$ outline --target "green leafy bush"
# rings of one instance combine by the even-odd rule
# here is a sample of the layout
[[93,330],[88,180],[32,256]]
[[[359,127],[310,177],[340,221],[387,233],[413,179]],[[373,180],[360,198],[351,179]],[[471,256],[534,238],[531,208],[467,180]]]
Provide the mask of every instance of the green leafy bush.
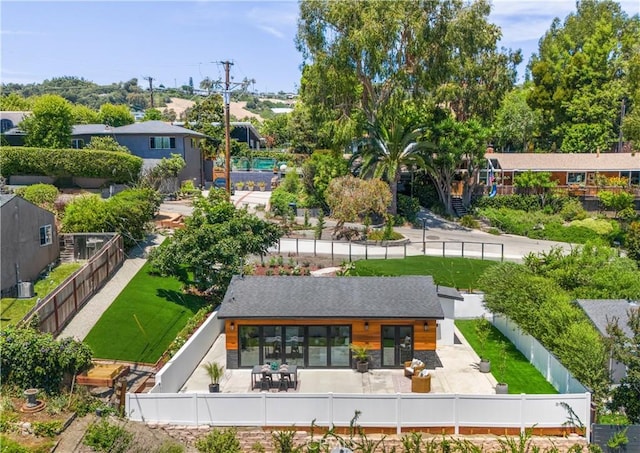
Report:
[[132,442],[133,434],[129,432],[122,426],[112,424],[106,420],[101,420],[100,422],[90,425],[86,432],[83,443],[88,446],[99,452],[120,453],[124,453]]
[[35,184],[17,189],[15,193],[30,202],[51,211],[55,210],[54,204],[59,195],[59,191],[55,186],[47,184]]
[[66,206],[62,222],[61,231],[66,232],[86,232],[107,231],[121,233],[124,239],[125,246],[130,247],[143,240],[149,228],[149,223],[153,218],[160,204],[160,195],[153,189],[127,189],[106,200],[102,200],[99,196],[93,194],[76,197]]
[[40,422],[34,421],[32,424],[33,432],[36,436],[43,437],[54,437],[61,431],[63,424],[60,420],[54,420],[50,421],[46,421]]
[[296,194],[288,192],[283,187],[278,187],[272,192],[270,200],[271,207],[271,211],[276,215],[285,215],[290,212],[289,203],[297,203],[297,198]]
[[199,452],[206,453],[217,453],[221,452],[228,453],[241,453],[242,451],[239,441],[237,437],[237,433],[234,428],[222,429],[214,429],[207,435],[197,440],[195,445]]
[[587,213],[578,199],[574,198],[568,198],[562,205],[558,213],[565,221],[580,220],[587,218]]
[[52,149],[17,147],[0,147],[0,167],[5,178],[14,175],[42,175],[57,178],[81,177],[94,178],[103,178],[116,183],[127,183],[137,179],[142,168],[142,159],[136,156],[119,152],[69,149]]
[[482,197],[476,200],[474,204],[475,208],[508,208],[513,210],[532,211],[540,210],[541,208],[540,198],[536,195],[503,195],[495,197]]
[[460,224],[463,226],[468,228],[475,229],[479,228],[479,223],[473,216],[469,215],[464,215],[460,220]]
[[413,224],[416,220],[417,215],[420,210],[420,204],[418,199],[414,197],[413,198],[402,194],[397,194],[397,206],[398,214],[406,219],[408,222]]
[[69,337],[56,341],[50,333],[43,333],[31,328],[19,328],[10,326],[3,328],[0,332],[0,376],[3,383],[13,384],[21,388],[40,388],[50,393],[58,392],[65,372],[77,373],[86,369],[90,366],[92,353],[88,346]]

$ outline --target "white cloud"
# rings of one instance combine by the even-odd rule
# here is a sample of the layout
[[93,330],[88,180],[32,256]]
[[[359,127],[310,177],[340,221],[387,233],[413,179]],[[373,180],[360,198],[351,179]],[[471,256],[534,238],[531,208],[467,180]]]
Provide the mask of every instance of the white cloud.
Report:
[[8,30],[2,29],[4,30],[0,30],[0,34],[10,36],[34,35],[41,34],[36,32],[23,30]]
[[276,37],[281,39],[284,38],[284,34],[282,32],[275,28],[270,26],[264,25],[257,25],[258,28]]
[[248,22],[254,25],[258,28],[283,40],[288,35],[294,34],[297,25],[298,11],[297,4],[289,2],[271,2],[268,7],[264,6],[255,6],[246,12],[246,18]]

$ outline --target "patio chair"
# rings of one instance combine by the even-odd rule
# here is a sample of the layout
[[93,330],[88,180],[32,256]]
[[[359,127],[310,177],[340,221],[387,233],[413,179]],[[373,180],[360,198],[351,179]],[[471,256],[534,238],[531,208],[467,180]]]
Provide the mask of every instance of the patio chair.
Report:
[[405,376],[410,378],[426,368],[426,365],[420,360],[415,358],[411,361],[404,362],[404,372]]
[[263,390],[269,390],[273,385],[273,381],[271,373],[264,371],[263,370],[262,375],[260,382],[260,389]]
[[280,392],[282,390],[287,391],[291,386],[291,376],[289,372],[286,372],[280,371],[280,376],[278,388]]

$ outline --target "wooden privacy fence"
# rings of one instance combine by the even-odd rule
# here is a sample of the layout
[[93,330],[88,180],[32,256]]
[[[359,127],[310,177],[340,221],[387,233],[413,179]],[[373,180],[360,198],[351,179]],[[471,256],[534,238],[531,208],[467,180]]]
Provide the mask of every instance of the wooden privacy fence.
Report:
[[123,240],[121,236],[116,234],[106,242],[102,248],[88,260],[84,266],[69,277],[53,292],[38,302],[36,306],[26,315],[22,322],[29,322],[36,314],[39,319],[39,329],[44,332],[51,332],[54,336],[59,334],[66,325],[70,321],[97,290],[113,275],[124,261]]

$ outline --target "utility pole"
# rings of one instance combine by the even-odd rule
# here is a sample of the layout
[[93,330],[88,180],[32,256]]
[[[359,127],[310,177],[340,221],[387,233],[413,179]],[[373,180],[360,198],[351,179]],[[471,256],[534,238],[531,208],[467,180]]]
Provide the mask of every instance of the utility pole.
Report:
[[626,111],[625,98],[623,98],[621,102],[619,133],[617,151],[620,154],[623,150],[623,135],[622,126]]
[[230,67],[233,63],[227,60],[220,63],[225,66],[225,88],[223,92],[223,97],[225,112],[225,180],[226,178],[225,186],[227,192],[230,196],[231,192],[230,167],[231,167],[230,158]]
[[150,99],[151,108],[154,108],[153,88],[153,77],[149,76],[148,77],[144,77],[144,79],[149,81]]

